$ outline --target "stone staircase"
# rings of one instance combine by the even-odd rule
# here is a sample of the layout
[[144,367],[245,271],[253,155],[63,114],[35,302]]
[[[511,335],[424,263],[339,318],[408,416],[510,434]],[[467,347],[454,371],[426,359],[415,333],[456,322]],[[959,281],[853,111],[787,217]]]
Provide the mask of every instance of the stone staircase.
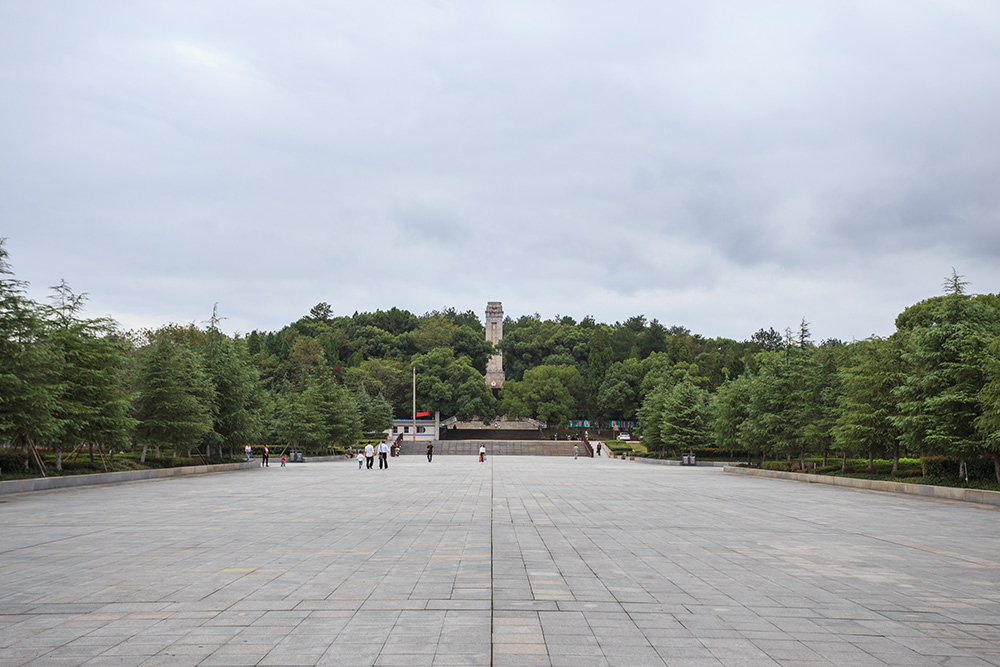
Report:
[[[573,444],[579,445],[579,457],[587,457],[588,453],[586,446],[581,442],[532,440],[519,441],[509,440],[502,441],[492,440],[434,440],[434,455],[460,455],[474,458],[478,456],[480,443],[486,444],[487,457],[494,456],[573,456]],[[403,442],[399,455],[426,455],[426,442]]]

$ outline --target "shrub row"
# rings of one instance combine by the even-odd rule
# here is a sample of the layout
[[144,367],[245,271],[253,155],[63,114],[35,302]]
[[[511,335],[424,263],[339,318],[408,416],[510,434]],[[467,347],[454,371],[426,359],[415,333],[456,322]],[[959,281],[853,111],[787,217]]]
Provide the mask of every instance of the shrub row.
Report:
[[[958,480],[960,475],[960,460],[948,457],[923,457],[922,464],[924,477],[951,480]],[[966,460],[969,480],[995,481],[996,478],[993,459],[984,457],[977,457]]]
[[9,473],[24,472],[26,468],[27,460],[21,448],[19,447],[10,447],[0,446],[0,471]]

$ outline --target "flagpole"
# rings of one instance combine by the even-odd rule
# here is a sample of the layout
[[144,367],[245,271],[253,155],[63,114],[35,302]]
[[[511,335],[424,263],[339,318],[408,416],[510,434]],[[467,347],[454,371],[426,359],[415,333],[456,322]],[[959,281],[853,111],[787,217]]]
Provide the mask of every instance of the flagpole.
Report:
[[417,433],[416,424],[416,370],[414,364],[413,369],[413,389],[412,393],[413,397],[413,408],[412,412],[413,416],[412,418],[413,422],[413,439],[415,442]]

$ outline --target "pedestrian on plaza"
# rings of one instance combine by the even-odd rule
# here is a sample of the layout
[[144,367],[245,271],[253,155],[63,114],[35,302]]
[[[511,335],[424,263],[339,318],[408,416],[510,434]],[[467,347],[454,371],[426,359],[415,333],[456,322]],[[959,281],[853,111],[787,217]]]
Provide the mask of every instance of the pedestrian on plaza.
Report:
[[486,451],[485,444],[481,443],[479,451],[479,462],[481,463],[485,462],[486,458]]
[[251,459],[251,455],[252,451],[251,445],[247,444],[245,447],[245,452],[246,460],[248,463]]
[[386,442],[381,442],[378,448],[379,464],[379,469],[388,469],[388,461],[389,447]]
[[434,447],[432,442],[429,442],[427,446],[427,450],[426,451],[427,455],[427,459],[429,463],[432,461],[433,451]]
[[372,469],[374,461],[374,448],[371,443],[367,443],[365,447],[365,456],[367,464],[366,467],[368,469]]
[[573,448],[574,454],[574,459],[576,460],[578,457],[578,445],[576,444],[575,443]]
[[357,460],[359,465],[359,469],[362,469],[364,463],[365,457],[364,459],[364,455],[359,449],[357,456]]
[[602,447],[602,443],[598,442],[597,445],[596,452],[597,450],[597,455],[598,457],[601,456]]
[[262,464],[261,462],[262,467],[269,467],[269,451],[268,447],[264,444],[262,451]]
[[281,457],[281,462],[280,467],[286,467],[286,457],[283,453]]

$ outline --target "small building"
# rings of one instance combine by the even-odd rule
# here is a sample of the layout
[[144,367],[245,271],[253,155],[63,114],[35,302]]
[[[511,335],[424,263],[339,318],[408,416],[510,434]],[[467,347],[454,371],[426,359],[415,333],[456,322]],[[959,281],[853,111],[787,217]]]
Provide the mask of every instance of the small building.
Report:
[[397,437],[402,436],[404,442],[411,442],[415,441],[426,442],[437,440],[440,427],[440,420],[422,419],[394,419],[391,427],[384,432],[388,442],[396,441]]

